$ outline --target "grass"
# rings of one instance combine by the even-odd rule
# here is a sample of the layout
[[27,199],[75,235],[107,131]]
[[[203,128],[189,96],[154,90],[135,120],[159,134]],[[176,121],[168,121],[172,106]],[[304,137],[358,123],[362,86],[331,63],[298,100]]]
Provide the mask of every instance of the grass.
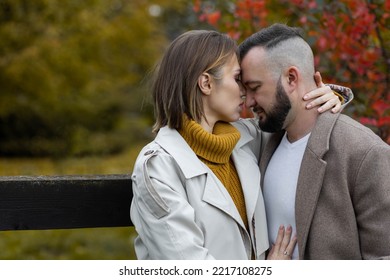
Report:
[[[132,227],[123,228],[100,228],[65,230],[9,231],[0,231],[0,259],[27,260],[37,259],[42,260],[76,260],[81,259],[100,260],[135,259],[133,240],[136,234]],[[66,158],[62,159],[40,158],[35,159],[27,158],[0,158],[0,176],[13,176],[24,175],[28,176],[41,175],[69,175],[74,174],[78,175],[95,174],[126,174],[131,173],[135,159],[144,143],[133,146],[121,154],[100,157]]]
[[0,176],[35,175],[68,175],[75,174],[79,175],[90,174],[116,174],[131,173],[135,159],[143,145],[136,145],[120,154],[98,157],[100,156],[94,156],[74,158],[52,159],[54,158],[0,158]]

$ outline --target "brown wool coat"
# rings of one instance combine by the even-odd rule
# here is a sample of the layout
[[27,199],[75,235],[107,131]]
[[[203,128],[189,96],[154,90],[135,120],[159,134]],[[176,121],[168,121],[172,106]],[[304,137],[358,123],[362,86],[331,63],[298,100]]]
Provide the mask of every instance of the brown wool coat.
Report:
[[[347,116],[340,114],[324,113],[319,116],[316,126],[312,132],[303,158],[298,181],[295,210],[299,253],[300,259],[390,259],[390,146],[384,142],[370,130]],[[266,167],[271,157],[281,140],[283,132],[272,136],[263,153],[260,164],[261,174],[265,174]]]

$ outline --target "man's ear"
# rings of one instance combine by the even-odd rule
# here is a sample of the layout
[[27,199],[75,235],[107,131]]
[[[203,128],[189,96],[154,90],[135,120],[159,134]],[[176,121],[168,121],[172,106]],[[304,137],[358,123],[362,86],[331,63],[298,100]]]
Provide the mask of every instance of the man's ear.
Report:
[[211,78],[210,74],[206,73],[203,73],[199,76],[198,81],[198,85],[203,94],[208,95],[211,93],[211,86],[212,88],[211,82]]
[[298,67],[292,66],[288,68],[287,73],[287,77],[288,87],[296,88],[298,85],[299,75],[300,75]]
[[299,82],[298,83],[299,79],[300,72],[299,74],[299,69],[294,66],[290,66],[292,67],[288,67],[284,72],[282,83],[284,87],[284,88],[288,94],[295,92],[297,90]]

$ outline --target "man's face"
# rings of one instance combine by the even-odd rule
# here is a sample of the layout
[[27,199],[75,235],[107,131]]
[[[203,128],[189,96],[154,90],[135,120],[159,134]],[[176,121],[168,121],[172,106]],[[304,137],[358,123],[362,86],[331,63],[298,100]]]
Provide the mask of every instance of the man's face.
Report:
[[258,117],[260,127],[263,131],[272,132],[276,132],[282,130],[285,125],[285,120],[291,108],[291,104],[286,92],[282,84],[281,77],[277,79],[270,73],[265,62],[265,51],[259,47],[255,47],[250,50],[241,62],[242,76],[242,82],[246,89],[246,106],[251,108],[256,116]]

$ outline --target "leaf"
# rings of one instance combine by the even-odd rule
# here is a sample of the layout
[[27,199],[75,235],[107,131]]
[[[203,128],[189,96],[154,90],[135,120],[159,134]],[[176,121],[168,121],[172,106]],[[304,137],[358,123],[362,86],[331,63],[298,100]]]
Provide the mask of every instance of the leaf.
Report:
[[390,116],[385,116],[387,117],[380,117],[378,121],[378,126],[390,126]]
[[211,25],[215,26],[218,22],[221,17],[221,13],[220,11],[217,11],[207,14],[207,22]]
[[383,116],[385,112],[386,111],[390,109],[390,105],[388,101],[387,104],[385,101],[381,100],[377,100],[372,104],[372,108],[376,111],[379,116]]
[[368,125],[377,126],[378,124],[376,119],[367,117],[361,117],[359,120],[361,124],[366,125]]

